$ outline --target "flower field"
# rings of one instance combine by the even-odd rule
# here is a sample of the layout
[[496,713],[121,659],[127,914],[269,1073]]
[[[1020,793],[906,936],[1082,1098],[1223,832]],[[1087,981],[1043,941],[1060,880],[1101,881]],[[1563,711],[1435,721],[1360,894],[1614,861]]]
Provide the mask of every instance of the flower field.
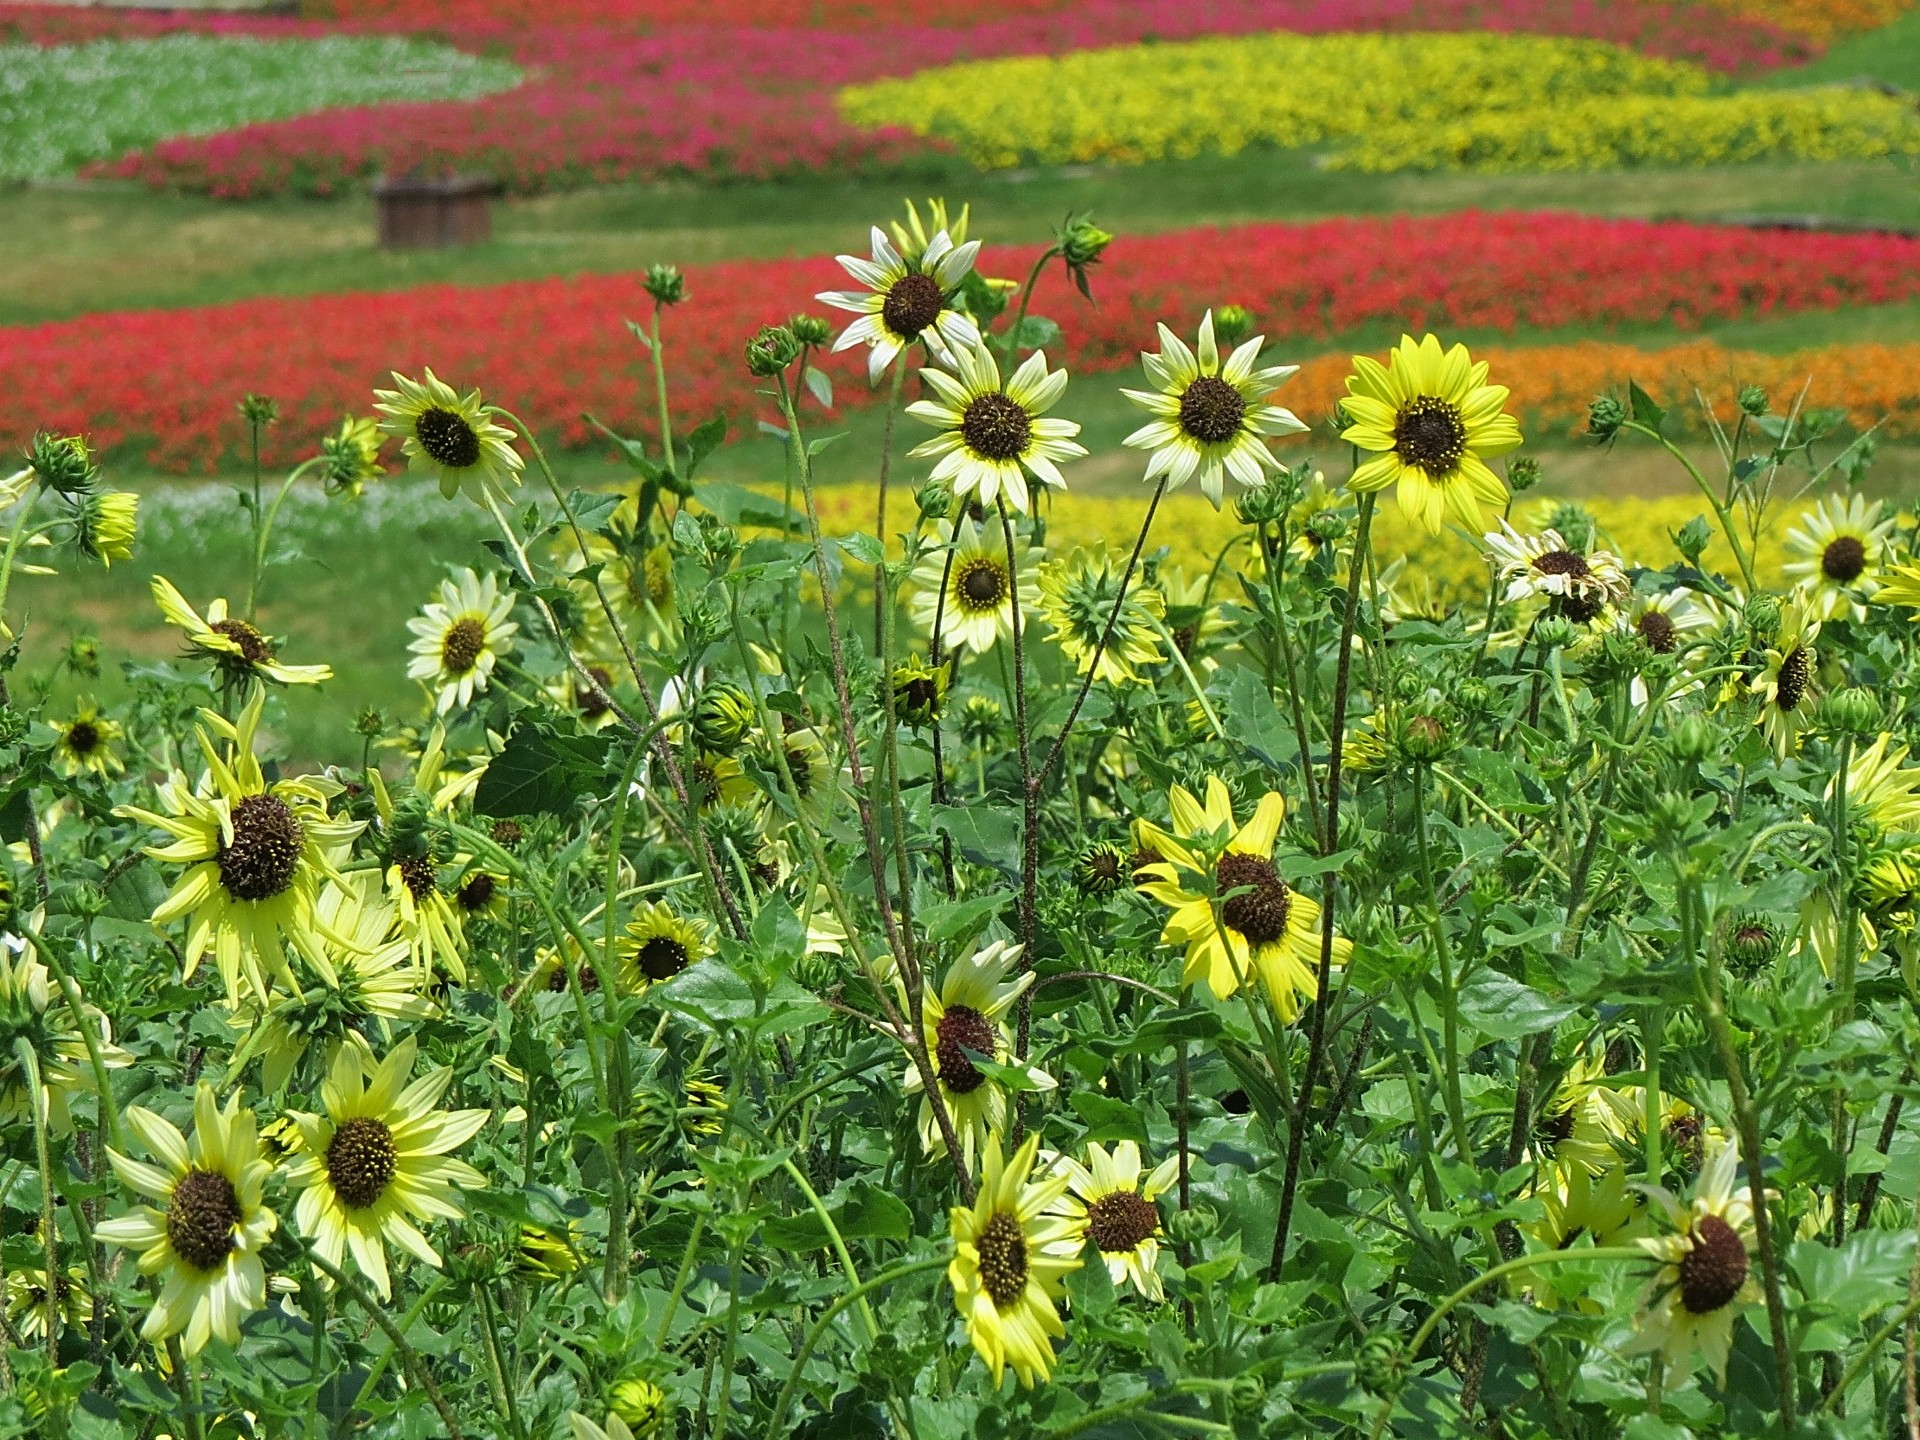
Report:
[[[1490,331],[1666,324],[1685,331],[1712,321],[1893,302],[1920,295],[1920,240],[1518,214],[1468,214],[1440,227],[1413,219],[1351,220],[1128,238],[1101,260],[1097,307],[1087,308],[1057,276],[1036,291],[1037,312],[1072,321],[1062,357],[1077,370],[1110,370],[1133,364],[1141,333],[1197,304],[1239,304],[1306,369],[1291,386],[1300,414],[1322,418],[1339,394],[1340,357],[1311,360],[1334,337],[1430,325]],[[45,389],[45,408],[5,442],[22,444],[36,423],[76,432],[170,470],[231,456],[244,435],[231,412],[234,397],[251,392],[275,395],[287,420],[266,441],[271,458],[288,458],[388,371],[440,358],[448,369],[519,397],[528,421],[570,446],[595,442],[583,411],[626,427],[646,416],[644,353],[620,322],[648,305],[640,276],[606,276],[471,289],[433,287],[397,293],[253,300],[199,310],[138,312],[0,331],[0,379]],[[1711,342],[1654,349],[1586,342],[1525,349],[1505,357],[1519,406],[1546,430],[1571,429],[1596,391],[1657,375],[1663,384],[1733,372],[1779,389],[1814,370],[1822,396],[1866,425],[1886,414],[1894,434],[1920,433],[1920,377],[1911,347],[1847,347],[1791,358],[1729,353]],[[675,386],[689,420],[717,410],[748,419],[758,405],[730,337],[781,315],[784,306],[832,281],[830,262],[742,261],[690,270],[684,336],[673,343]],[[857,363],[831,363],[842,405],[872,402]],[[1032,252],[986,251],[989,273],[1024,274]],[[1567,257],[1551,270],[1536,265],[1542,251]]]

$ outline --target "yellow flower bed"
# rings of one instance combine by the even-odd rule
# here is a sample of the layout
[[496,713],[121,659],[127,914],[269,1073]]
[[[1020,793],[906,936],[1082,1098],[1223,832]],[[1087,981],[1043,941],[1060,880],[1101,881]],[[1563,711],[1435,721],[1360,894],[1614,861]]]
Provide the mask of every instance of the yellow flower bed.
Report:
[[840,107],[851,124],[898,127],[947,140],[983,169],[1035,163],[1142,162],[1238,152],[1256,144],[1287,148],[1339,141],[1332,164],[1371,171],[1454,169],[1590,169],[1642,164],[1709,164],[1773,157],[1823,160],[1920,153],[1920,115],[1898,100],[1871,91],[1840,88],[1712,94],[1705,70],[1594,40],[1502,34],[1336,34],[1310,37],[1278,33],[962,63],[841,91]]
[[1279,33],[962,63],[841,91],[840,106],[850,123],[899,127],[952,141],[975,163],[989,168],[1031,163],[1136,162],[1238,151],[1255,144],[1292,147],[1345,137],[1382,123],[1433,123],[1472,111],[1548,109],[1596,96],[1702,94],[1710,83],[1705,71],[1685,63],[1642,56],[1623,47],[1593,40],[1498,34],[1336,34],[1310,37]]
[[1530,110],[1469,113],[1445,122],[1400,123],[1369,128],[1329,160],[1332,166],[1375,172],[1418,170],[1587,170],[1639,165],[1691,165],[1741,162],[1766,158],[1832,160],[1920,153],[1920,116],[1910,104],[1876,92],[1832,87],[1782,92],[1748,92],[1717,96],[1616,96]]

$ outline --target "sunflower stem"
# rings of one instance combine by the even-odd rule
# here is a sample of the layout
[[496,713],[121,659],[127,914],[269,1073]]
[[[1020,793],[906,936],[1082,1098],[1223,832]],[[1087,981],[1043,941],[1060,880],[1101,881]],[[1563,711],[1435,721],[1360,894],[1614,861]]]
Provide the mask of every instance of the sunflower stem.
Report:
[[1429,930],[1440,975],[1442,1022],[1444,1093],[1457,1154],[1463,1163],[1472,1163],[1470,1135],[1466,1124],[1460,1074],[1461,1063],[1458,1012],[1458,998],[1453,961],[1433,868],[1426,815],[1426,782],[1423,769],[1416,767],[1413,798],[1417,849],[1429,917]]
[[[252,559],[252,568],[249,582],[247,618],[250,622],[255,618],[257,598],[266,567],[266,554],[272,531],[282,507],[293,487],[308,471],[324,462],[324,457],[313,457],[294,468],[286,477],[264,517],[256,517],[256,539]],[[258,481],[256,476],[256,506],[258,503]]]
[[[1019,923],[1022,950],[1019,969],[1024,975],[1033,969],[1039,856],[1039,786],[1033,770],[1026,700],[1023,618],[1020,607],[1020,581],[1013,526],[1004,494],[998,494],[996,503],[1006,549],[1011,616],[1013,663],[1013,694],[1022,804],[1022,869]],[[1018,1003],[1016,1057],[1024,1062],[1030,1047],[1032,996],[1030,987],[1023,992]],[[1025,1103],[1023,1092],[1017,1098],[1011,1143],[1017,1147],[1024,1137]]]
[[346,1273],[317,1253],[309,1243],[306,1253],[307,1262],[318,1269],[355,1302],[387,1337],[412,1382],[426,1394],[447,1430],[445,1440],[464,1440],[464,1433],[453,1410],[420,1357],[382,1306],[353,1275]]
[[[887,599],[886,554],[888,543],[886,525],[894,430],[906,371],[905,354],[903,350],[890,364],[890,381],[884,420],[877,482],[876,537],[880,545],[881,557],[875,568],[875,649],[883,658],[883,668],[887,663]],[[883,669],[883,673],[891,673],[889,667]]]
[[47,1101],[38,1057],[30,1039],[23,1035],[15,1040],[15,1051],[25,1073],[41,1192],[40,1225],[44,1251],[45,1348],[49,1365],[57,1365],[57,1351],[59,1308],[56,1278],[59,1274],[57,1233],[55,1227],[54,1183],[47,1132],[49,1118],[46,1112]]

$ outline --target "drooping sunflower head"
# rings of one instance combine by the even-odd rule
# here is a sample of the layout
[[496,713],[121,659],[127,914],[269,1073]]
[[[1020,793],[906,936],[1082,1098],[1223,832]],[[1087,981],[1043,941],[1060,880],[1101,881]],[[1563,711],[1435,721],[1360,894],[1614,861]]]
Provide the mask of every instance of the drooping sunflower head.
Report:
[[230,615],[227,600],[218,597],[210,603],[204,617],[189,604],[179,590],[163,575],[156,574],[152,581],[152,595],[168,622],[184,632],[192,656],[213,662],[224,684],[239,687],[258,679],[282,684],[317,683],[331,678],[331,669],[324,665],[288,665],[278,660],[274,641],[249,621]]
[[523,461],[513,446],[514,432],[497,423],[495,408],[485,405],[477,388],[461,396],[427,369],[419,382],[394,372],[395,390],[376,390],[376,410],[386,416],[379,428],[400,437],[410,468],[437,474],[443,495],[448,498],[464,491],[473,502],[485,505],[504,496],[508,484],[517,484]]
[[638,910],[625,927],[617,950],[621,961],[620,982],[626,993],[636,993],[655,983],[669,980],[703,958],[712,950],[708,929],[699,921],[683,917],[663,902],[650,902]]

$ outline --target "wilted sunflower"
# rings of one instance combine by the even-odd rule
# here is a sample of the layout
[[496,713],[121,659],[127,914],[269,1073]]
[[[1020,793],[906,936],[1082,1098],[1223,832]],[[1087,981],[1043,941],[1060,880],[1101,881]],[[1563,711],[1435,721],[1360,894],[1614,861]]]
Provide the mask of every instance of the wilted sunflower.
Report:
[[[0,946],[0,1036],[11,1041],[0,1052],[0,1121],[14,1126],[29,1123],[36,1107],[28,1071],[18,1051],[22,1041],[32,1050],[40,1073],[39,1104],[53,1133],[61,1136],[71,1131],[71,1098],[96,1092],[97,1086],[85,1035],[76,1025],[65,995],[57,995],[47,967],[25,950],[17,954]],[[103,1064],[112,1070],[130,1065],[132,1056],[113,1043],[111,1022],[103,1012],[83,1001],[81,1010],[94,1033]]]
[[103,779],[124,770],[124,763],[113,747],[123,738],[124,732],[118,723],[102,715],[90,700],[82,698],[70,720],[48,722],[58,737],[53,752],[55,768],[70,779],[88,773]]
[[[897,248],[877,225],[871,229],[871,259],[850,255],[837,256],[838,262],[863,289],[823,292],[814,296],[819,302],[859,315],[834,344],[835,353],[866,343],[869,348],[869,378],[875,384],[898,354],[920,340],[941,360],[979,344],[980,332],[974,320],[953,303],[975,261],[981,242],[957,239],[943,228],[924,238],[917,213],[911,215],[915,235],[903,235]],[[910,239],[917,241],[917,250],[905,250]]]
[[1811,725],[1816,697],[1816,654],[1814,647],[1822,623],[1797,599],[1790,599],[1780,606],[1780,621],[1774,644],[1766,650],[1764,670],[1749,684],[1752,692],[1762,697],[1758,720],[1780,759],[1797,750],[1801,733]]
[[[1184,984],[1205,980],[1216,998],[1225,999],[1258,977],[1283,1023],[1293,1022],[1303,1003],[1317,997],[1321,928],[1319,902],[1281,880],[1272,856],[1286,807],[1278,792],[1266,792],[1248,821],[1236,829],[1231,794],[1219,776],[1208,776],[1204,806],[1184,786],[1174,785],[1169,796],[1174,831],[1140,820],[1135,827],[1143,848],[1159,858],[1136,868],[1140,892],[1172,909],[1161,934],[1164,942],[1185,948]],[[1332,963],[1344,967],[1350,956],[1351,942],[1336,936]],[[1214,883],[1206,889],[1192,887],[1210,872]],[[1226,841],[1216,860],[1212,847]]]
[[[937,613],[941,620],[941,644],[983,655],[1000,639],[1011,640],[1014,629],[1014,582],[1008,566],[1005,528],[997,514],[980,527],[963,515],[955,525],[939,521],[938,528],[943,545],[929,551],[912,573],[912,613],[916,624],[931,635]],[[1045,553],[1015,533],[1014,551],[1018,570],[1020,622],[1023,627],[1039,608],[1041,596],[1035,573]],[[942,576],[946,576],[946,596],[943,615],[940,601]],[[952,565],[947,566],[946,545],[952,545]]]
[[507,483],[517,484],[523,461],[513,447],[514,432],[495,422],[496,409],[484,404],[477,388],[461,396],[427,369],[421,382],[392,372],[398,390],[375,390],[376,409],[388,418],[381,421],[379,429],[402,438],[402,449],[412,470],[436,473],[442,495],[449,499],[464,491],[471,500],[484,506],[494,497],[505,497]]
[[1657,1214],[1672,1232],[1637,1242],[1662,1265],[1647,1293],[1636,1336],[1625,1346],[1627,1353],[1660,1352],[1665,1365],[1667,1385],[1676,1385],[1688,1375],[1696,1351],[1706,1359],[1718,1380],[1723,1380],[1735,1321],[1742,1306],[1758,1302],[1761,1292],[1751,1272],[1752,1209],[1743,1187],[1735,1188],[1739,1157],[1737,1141],[1730,1141],[1712,1153],[1696,1179],[1692,1201],[1685,1206],[1663,1188],[1649,1190]]
[[1793,558],[1782,568],[1785,575],[1797,582],[1796,588],[1814,617],[1823,620],[1866,619],[1866,604],[1876,596],[1878,574],[1884,563],[1898,520],[1885,513],[1881,503],[1857,494],[1824,498],[1787,531],[1786,548]]
[[369,1052],[354,1044],[342,1045],[322,1089],[325,1115],[296,1113],[302,1152],[288,1168],[288,1181],[300,1190],[295,1220],[323,1258],[340,1267],[348,1251],[383,1299],[392,1295],[384,1247],[389,1241],[413,1257],[437,1268],[441,1259],[414,1222],[463,1216],[454,1188],[483,1188],[486,1177],[448,1153],[476,1135],[491,1114],[483,1108],[447,1113],[433,1109],[454,1078],[450,1067],[443,1067],[407,1084],[418,1051],[411,1036],[375,1065]]
[[644,903],[624,926],[616,951],[619,961],[619,984],[627,994],[637,993],[653,984],[673,978],[712,952],[712,941],[709,929],[700,921],[681,916],[663,902]]
[[264,1186],[273,1169],[261,1154],[252,1111],[241,1109],[237,1092],[221,1107],[211,1086],[202,1081],[195,1094],[192,1143],[169,1121],[139,1106],[128,1106],[124,1119],[158,1162],[150,1165],[108,1149],[110,1163],[121,1182],[157,1204],[98,1224],[94,1233],[105,1242],[139,1250],[139,1273],[164,1277],[160,1292],[140,1331],[143,1338],[156,1343],[180,1333],[185,1354],[196,1355],[211,1337],[237,1344],[240,1317],[264,1304],[266,1284],[260,1253],[276,1227],[276,1216],[263,1204]]
[[151,588],[155,600],[168,622],[184,630],[189,645],[204,658],[211,658],[226,683],[236,684],[255,678],[286,684],[318,683],[333,678],[329,665],[288,665],[277,661],[274,642],[248,621],[231,617],[224,597],[211,601],[204,618],[192,608],[178,589],[162,575],[154,575]]
[[1125,397],[1155,417],[1123,440],[1128,447],[1151,451],[1144,479],[1152,481],[1164,475],[1169,488],[1177,488],[1197,475],[1200,488],[1217,511],[1223,505],[1224,477],[1229,474],[1248,488],[1261,486],[1268,472],[1281,469],[1262,437],[1304,433],[1307,428],[1288,409],[1265,403],[1277,386],[1297,372],[1297,365],[1256,368],[1265,336],[1253,336],[1233,350],[1223,365],[1216,342],[1213,312],[1208,309],[1199,328],[1196,349],[1190,349],[1169,327],[1159,324],[1160,354],[1142,352],[1141,361],[1154,391],[1121,390]]
[[[1022,952],[1019,945],[997,940],[949,967],[937,991],[929,986],[924,997],[921,1027],[937,1081],[968,1166],[990,1135],[1005,1131],[1008,1104],[1003,1087],[975,1064],[973,1056],[1004,1064],[1011,1058],[1012,1040],[1003,1019],[1008,1011],[1033,982],[1032,971],[1008,979]],[[916,1065],[906,1069],[906,1092],[922,1095],[918,1123],[922,1143],[930,1153],[943,1153],[946,1143]],[[1029,1069],[1029,1080],[1040,1088],[1052,1088],[1053,1082],[1043,1071]]]
[[1033,1178],[1039,1137],[1032,1136],[1006,1161],[996,1136],[986,1139],[975,1205],[951,1208],[951,1227],[956,1252],[947,1270],[957,1309],[966,1324],[969,1338],[998,1386],[1005,1368],[1010,1365],[1025,1388],[1050,1378],[1054,1360],[1052,1340],[1066,1335],[1055,1304],[1063,1297],[1065,1276],[1080,1267],[1078,1226],[1072,1219],[1047,1213],[1069,1184],[1064,1172]]
[[1537,535],[1524,535],[1503,519],[1500,529],[1483,535],[1500,579],[1506,583],[1505,599],[1510,603],[1536,598],[1548,602],[1554,611],[1581,625],[1591,624],[1626,597],[1630,586],[1619,558],[1603,550],[1584,553],[1569,546],[1557,531],[1550,528]]
[[190,922],[183,958],[187,976],[211,950],[230,999],[240,998],[242,973],[257,998],[269,994],[269,972],[300,990],[285,953],[290,946],[330,985],[338,982],[313,907],[321,880],[341,880],[332,853],[349,844],[363,828],[360,822],[331,819],[325,806],[339,786],[318,776],[267,782],[254,749],[265,693],[257,688],[234,726],[213,711],[204,711],[198,738],[208,769],[197,789],[177,770],[156,791],[168,815],[121,805],[113,813],[151,825],[174,837],[171,844],[146,849],[151,858],[189,866],[151,918],[158,927],[184,917]]
[[1114,1286],[1131,1283],[1146,1300],[1161,1300],[1164,1290],[1156,1271],[1162,1220],[1155,1201],[1176,1183],[1179,1157],[1171,1155],[1143,1178],[1140,1148],[1132,1139],[1118,1142],[1111,1154],[1095,1141],[1087,1144],[1085,1164],[1063,1156],[1058,1163],[1068,1176],[1069,1188],[1055,1203],[1052,1212],[1065,1217],[1099,1251]]
[[1503,410],[1510,393],[1507,387],[1487,385],[1488,363],[1472,361],[1464,344],[1447,349],[1430,333],[1418,342],[1404,335],[1384,367],[1369,356],[1355,356],[1342,407],[1349,419],[1341,438],[1376,456],[1356,469],[1348,483],[1357,493],[1396,487],[1401,513],[1436,535],[1448,510],[1473,533],[1482,531],[1481,504],[1500,506],[1508,499],[1505,484],[1484,462],[1518,448],[1523,440],[1516,421]]
[[942,432],[909,452],[916,458],[938,458],[929,479],[949,482],[957,498],[975,497],[984,506],[993,506],[1003,492],[1011,509],[1024,515],[1029,509],[1028,473],[1047,486],[1064,489],[1066,481],[1057,464],[1089,453],[1072,438],[1080,432],[1078,423],[1044,416],[1066,390],[1069,375],[1063,370],[1048,372],[1044,351],[1036,350],[1003,384],[996,359],[984,343],[976,343],[953,356],[955,375],[931,367],[920,374],[938,399],[910,403],[906,412]]
[[511,593],[501,593],[492,573],[482,577],[467,567],[438,583],[438,599],[425,605],[420,616],[408,621],[408,629],[417,637],[407,648],[415,657],[408,666],[408,676],[426,682],[436,693],[436,713],[444,715],[457,706],[464,707],[486,689],[500,657],[512,650],[518,627],[510,618],[515,599]]
[[[1095,678],[1113,685],[1139,680],[1135,667],[1158,664],[1164,658],[1158,641],[1166,606],[1159,590],[1134,576],[1115,617],[1115,602],[1121,593],[1122,573],[1101,542],[1092,548],[1076,547],[1069,559],[1050,561],[1041,567],[1038,584],[1042,612],[1051,627],[1051,636],[1082,675],[1095,668],[1095,654],[1100,656]],[[1108,635],[1111,617],[1111,637],[1103,650],[1101,640]]]

